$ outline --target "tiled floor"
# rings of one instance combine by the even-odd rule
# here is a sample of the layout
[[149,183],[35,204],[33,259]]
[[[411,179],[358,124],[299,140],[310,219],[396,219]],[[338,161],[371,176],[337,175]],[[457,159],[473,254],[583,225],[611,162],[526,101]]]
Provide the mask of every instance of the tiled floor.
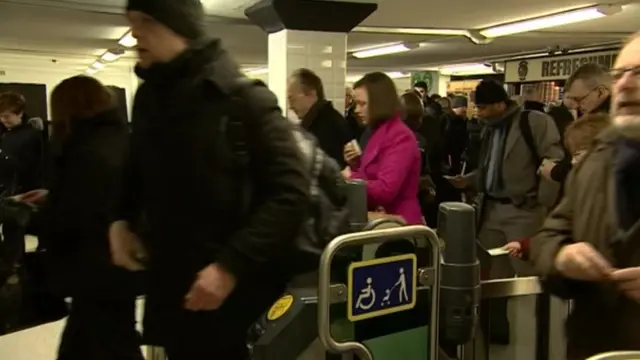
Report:
[[[56,356],[59,337],[64,326],[65,320],[56,322],[4,336],[0,336],[0,359],[5,360],[54,360]],[[30,236],[26,236],[25,241],[27,251],[35,251],[38,241],[36,237]],[[143,304],[143,300],[138,301],[138,318],[141,319]]]
[[64,320],[58,322],[45,325],[23,331],[0,337],[0,359],[15,360],[54,360],[56,353],[59,335],[64,325]]

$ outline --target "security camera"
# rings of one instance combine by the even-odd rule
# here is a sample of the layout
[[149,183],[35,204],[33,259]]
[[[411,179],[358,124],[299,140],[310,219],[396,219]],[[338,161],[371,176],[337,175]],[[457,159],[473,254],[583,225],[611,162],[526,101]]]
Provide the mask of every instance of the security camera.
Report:
[[556,46],[551,46],[546,49],[548,54],[551,55],[553,55],[562,51],[562,48],[558,45],[554,45]]

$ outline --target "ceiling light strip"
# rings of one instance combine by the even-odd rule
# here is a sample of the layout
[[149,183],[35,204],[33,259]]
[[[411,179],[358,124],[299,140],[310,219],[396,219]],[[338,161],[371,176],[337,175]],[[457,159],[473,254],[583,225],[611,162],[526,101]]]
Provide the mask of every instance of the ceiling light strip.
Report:
[[490,74],[495,72],[491,65],[486,63],[477,63],[473,64],[464,64],[452,65],[444,66],[439,68],[439,72],[445,75],[460,74]]
[[126,48],[132,48],[136,46],[137,46],[137,39],[133,36],[131,31],[129,31],[124,35],[122,36],[118,42],[118,44]]
[[505,36],[538,30],[565,25],[601,18],[618,12],[623,9],[619,6],[595,6],[591,7],[568,11],[526,20],[491,27],[480,31],[480,35],[490,38]]
[[368,49],[361,50],[353,52],[352,55],[357,58],[368,58],[387,55],[395,54],[405,52],[412,50],[412,48],[403,43],[386,46],[376,47]]
[[466,29],[435,28],[405,28],[391,27],[369,26],[358,26],[351,31],[354,32],[368,33],[389,34],[400,34],[423,35],[446,36],[466,36],[468,32]]

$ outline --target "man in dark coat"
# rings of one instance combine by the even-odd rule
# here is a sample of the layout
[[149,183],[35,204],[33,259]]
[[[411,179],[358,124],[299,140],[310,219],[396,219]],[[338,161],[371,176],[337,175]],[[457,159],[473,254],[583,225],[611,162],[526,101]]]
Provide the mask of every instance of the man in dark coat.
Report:
[[328,155],[338,162],[341,168],[347,166],[343,154],[344,146],[352,139],[345,119],[326,98],[322,81],[319,76],[309,69],[302,68],[295,71],[290,77],[287,90],[289,106],[296,114],[301,121],[301,126],[315,136],[321,149]]
[[[137,91],[132,118],[132,141],[118,215],[109,230],[113,259],[116,264],[132,270],[141,269],[144,262],[148,274],[147,294],[145,306],[144,335],[148,343],[163,346],[171,360],[214,359],[244,359],[249,356],[245,341],[248,328],[282,293],[290,278],[289,255],[295,247],[295,240],[309,208],[309,174],[288,122],[282,115],[275,96],[265,87],[245,83],[250,94],[242,105],[237,103],[238,79],[243,79],[239,68],[217,39],[208,38],[205,33],[205,12],[199,0],[130,0],[127,7],[127,17],[138,44],[139,61],[135,71],[144,81]],[[242,132],[249,157],[250,172],[238,171],[238,164],[224,124],[238,117],[242,119]],[[132,226],[141,217],[145,235],[140,239],[134,234]]]

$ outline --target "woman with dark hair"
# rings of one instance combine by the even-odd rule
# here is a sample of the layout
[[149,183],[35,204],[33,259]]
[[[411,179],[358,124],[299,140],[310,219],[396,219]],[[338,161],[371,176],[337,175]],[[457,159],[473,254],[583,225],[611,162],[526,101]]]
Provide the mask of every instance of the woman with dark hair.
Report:
[[346,175],[352,178],[364,180],[366,185],[368,205],[371,210],[383,209],[386,213],[402,217],[409,224],[423,224],[422,216],[418,200],[418,191],[421,168],[421,156],[413,132],[403,121],[401,117],[402,109],[394,82],[385,73],[376,72],[367,74],[354,85],[354,92],[356,111],[363,122],[371,128],[371,135],[362,155],[351,142],[345,146],[345,159],[349,166]]
[[416,136],[418,147],[421,152],[422,161],[421,162],[421,174],[428,174],[429,172],[428,166],[429,166],[427,151],[427,141],[425,137],[419,133],[419,132],[424,114],[424,108],[420,99],[414,91],[404,93],[400,98],[402,111],[402,117],[406,125],[413,131],[415,136]]
[[422,122],[422,118],[424,115],[424,108],[422,104],[422,101],[417,93],[413,91],[410,91],[405,93],[400,97],[403,119],[408,126],[415,132],[420,126]]
[[120,186],[123,164],[128,145],[128,130],[126,122],[120,116],[115,101],[109,91],[95,79],[85,76],[76,76],[62,81],[51,94],[52,128],[51,140],[53,169],[48,193],[41,191],[37,194],[27,193],[21,197],[22,201],[33,203],[43,202],[42,212],[45,224],[41,238],[45,242],[51,268],[54,289],[62,296],[72,296],[72,304],[58,351],[58,360],[92,360],[113,359],[142,360],[139,336],[135,329],[135,302],[138,288],[133,274],[112,265],[107,235],[114,204]]
[[426,215],[430,204],[435,200],[436,188],[430,175],[428,150],[427,141],[425,137],[419,133],[425,111],[420,99],[412,90],[402,95],[400,99],[403,111],[403,119],[407,125],[414,133],[417,140],[417,144],[421,154],[421,167],[419,189],[419,201],[423,216]]

